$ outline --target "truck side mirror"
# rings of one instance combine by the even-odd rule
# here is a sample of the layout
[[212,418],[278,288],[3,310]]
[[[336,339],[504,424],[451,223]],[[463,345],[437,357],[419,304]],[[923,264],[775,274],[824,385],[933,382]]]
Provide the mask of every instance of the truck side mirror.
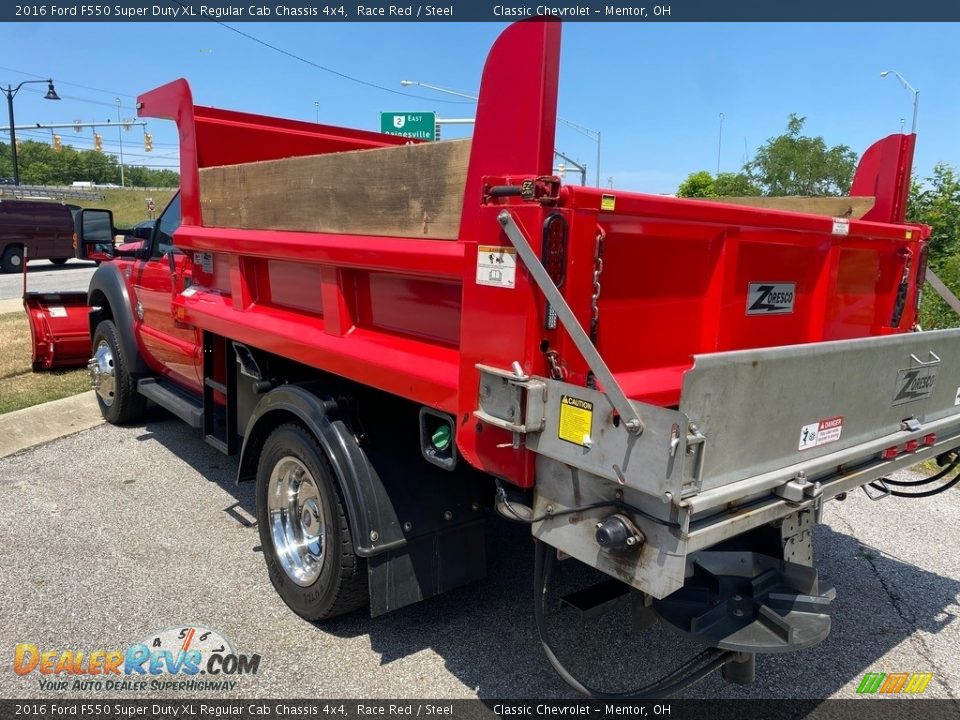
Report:
[[77,248],[77,257],[85,259],[100,259],[109,258],[114,255],[115,243],[115,232],[112,212],[104,209],[81,209],[76,222]]

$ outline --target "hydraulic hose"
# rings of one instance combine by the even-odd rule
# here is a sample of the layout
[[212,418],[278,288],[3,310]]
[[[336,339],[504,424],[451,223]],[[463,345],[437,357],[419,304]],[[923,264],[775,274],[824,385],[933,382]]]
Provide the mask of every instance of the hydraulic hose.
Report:
[[546,622],[546,599],[553,562],[553,554],[549,545],[535,538],[534,599],[534,609],[535,621],[545,656],[552,667],[563,680],[574,689],[588,697],[600,699],[658,699],[665,698],[701,680],[734,658],[735,653],[714,648],[706,650],[685,663],[669,674],[650,684],[633,690],[621,692],[607,692],[590,687],[577,680],[562,664],[552,648]]
[[934,496],[950,489],[960,483],[960,472],[949,481],[939,487],[919,492],[904,492],[887,488],[883,485],[899,487],[924,487],[941,480],[960,465],[960,453],[956,453],[952,461],[943,469],[932,476],[912,481],[900,481],[885,479],[882,486],[876,483],[869,483],[872,489],[889,494],[895,497],[904,498],[922,498]]

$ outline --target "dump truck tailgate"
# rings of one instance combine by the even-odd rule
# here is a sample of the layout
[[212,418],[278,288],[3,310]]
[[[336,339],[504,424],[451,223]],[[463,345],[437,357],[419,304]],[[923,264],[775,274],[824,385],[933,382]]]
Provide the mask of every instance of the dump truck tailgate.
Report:
[[932,424],[948,418],[960,423],[960,329],[695,356],[695,366],[685,374],[680,409],[707,440],[693,481],[682,490],[684,495],[730,485],[777,470],[807,464],[828,456],[838,465],[861,459],[870,443],[888,439],[892,446],[914,438],[931,444]]

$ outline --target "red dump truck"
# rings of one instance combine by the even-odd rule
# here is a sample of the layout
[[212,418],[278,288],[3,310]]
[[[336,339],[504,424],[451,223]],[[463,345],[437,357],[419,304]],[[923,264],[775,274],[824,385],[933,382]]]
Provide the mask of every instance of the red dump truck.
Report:
[[[568,602],[589,612],[629,597],[638,620],[667,622],[708,648],[665,678],[638,689],[635,697],[667,695],[718,668],[733,683],[752,680],[756,655],[808,648],[828,635],[832,593],[818,585],[810,534],[825,504],[861,487],[872,496],[930,494],[956,465],[960,439],[960,331],[923,332],[915,325],[930,227],[903,222],[915,136],[895,134],[876,142],[861,158],[848,198],[712,202],[565,185],[552,175],[561,25],[537,19],[512,25],[496,40],[485,66],[471,141],[411,144],[399,137],[194,105],[187,82],[177,80],[139,97],[140,116],[177,122],[182,186],[142,247],[118,251],[96,271],[86,295],[57,297],[66,322],[82,322],[93,347],[84,351],[103,416],[113,423],[136,422],[149,401],[169,409],[225,454],[239,453],[238,482],[256,482],[257,518],[269,577],[286,604],[306,619],[321,620],[367,605],[379,615],[484,576],[484,522],[495,514],[529,525],[535,540],[535,617],[548,659],[566,681],[581,692],[604,696],[570,676],[552,648],[545,620],[545,593],[555,557],[576,558],[611,578]],[[890,474],[934,457],[947,468],[921,486],[906,488]],[[102,211],[83,211],[83,228],[111,225]],[[108,242],[112,231],[83,231],[83,245]]]

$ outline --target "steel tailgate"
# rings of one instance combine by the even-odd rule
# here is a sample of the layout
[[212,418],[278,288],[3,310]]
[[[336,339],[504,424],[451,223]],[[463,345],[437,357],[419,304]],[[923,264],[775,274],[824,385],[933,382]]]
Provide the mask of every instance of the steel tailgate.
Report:
[[706,439],[704,453],[700,461],[699,487],[688,488],[685,494],[718,488],[768,472],[861,446],[887,436],[904,441],[923,436],[925,428],[936,421],[954,417],[960,425],[960,329],[897,335],[695,356],[695,364],[684,376],[680,408]]

